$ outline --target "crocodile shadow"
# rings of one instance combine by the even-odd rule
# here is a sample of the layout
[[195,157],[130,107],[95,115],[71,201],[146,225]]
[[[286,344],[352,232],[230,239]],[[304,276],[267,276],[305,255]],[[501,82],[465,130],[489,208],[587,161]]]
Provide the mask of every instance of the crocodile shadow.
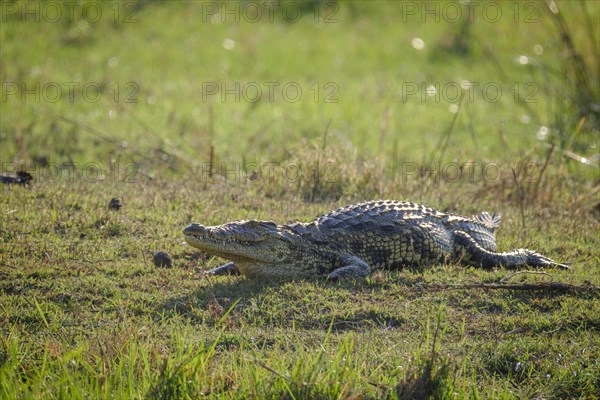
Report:
[[[159,319],[180,316],[201,322],[206,320],[207,316],[216,323],[228,310],[233,310],[237,313],[245,311],[251,307],[254,301],[262,301],[260,294],[270,294],[287,298],[295,289],[290,287],[300,283],[312,286],[311,290],[322,291],[333,288],[337,291],[354,292],[361,292],[367,290],[386,290],[392,285],[398,287],[413,288],[421,279],[418,274],[395,274],[393,282],[386,281],[386,277],[389,272],[383,272],[376,277],[367,279],[356,279],[336,281],[327,280],[323,277],[305,278],[301,280],[288,278],[275,278],[267,280],[255,279],[249,279],[237,276],[204,276],[199,279],[206,280],[203,285],[185,295],[168,298],[155,308],[155,316]],[[421,293],[413,293],[418,297]]]
[[268,281],[253,279],[246,279],[238,277],[212,277],[204,276],[199,279],[206,279],[208,282],[187,294],[169,298],[157,306],[155,313],[157,317],[161,318],[178,315],[195,319],[203,319],[193,310],[210,311],[210,314],[222,315],[233,307],[240,312],[247,307],[251,299],[255,298],[261,293],[268,290],[276,290],[282,286],[280,285],[295,281],[289,280],[272,279]]

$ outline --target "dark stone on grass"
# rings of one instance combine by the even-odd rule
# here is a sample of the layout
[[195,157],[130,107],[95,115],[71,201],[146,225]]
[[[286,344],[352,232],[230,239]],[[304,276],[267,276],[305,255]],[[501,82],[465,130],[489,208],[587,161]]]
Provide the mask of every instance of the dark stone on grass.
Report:
[[109,209],[117,211],[123,206],[121,202],[118,198],[112,198],[109,203]]
[[156,253],[155,253],[153,257],[153,263],[158,267],[166,267],[171,268],[172,266],[172,261],[169,255],[165,252],[160,251]]
[[17,184],[24,185],[28,184],[32,179],[33,181],[33,176],[30,174],[24,171],[18,171],[15,176],[11,175],[0,175],[0,182],[4,184]]

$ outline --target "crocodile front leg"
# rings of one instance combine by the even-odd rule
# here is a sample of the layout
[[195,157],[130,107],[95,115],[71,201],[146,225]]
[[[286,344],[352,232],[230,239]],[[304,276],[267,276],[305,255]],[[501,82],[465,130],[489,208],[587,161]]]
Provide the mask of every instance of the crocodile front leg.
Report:
[[233,262],[230,262],[215,268],[204,272],[205,275],[238,275],[241,273],[240,272]]
[[371,268],[365,261],[360,258],[353,256],[343,257],[340,261],[345,265],[334,270],[327,275],[327,279],[332,280],[355,278],[368,276],[371,272]]
[[508,268],[515,268],[524,266],[539,267],[556,267],[564,269],[572,269],[567,265],[559,263],[534,251],[526,249],[518,249],[510,252],[500,253],[491,252],[481,247],[468,233],[461,231],[454,231],[455,239],[457,244],[465,249],[469,263],[488,269],[501,266]]

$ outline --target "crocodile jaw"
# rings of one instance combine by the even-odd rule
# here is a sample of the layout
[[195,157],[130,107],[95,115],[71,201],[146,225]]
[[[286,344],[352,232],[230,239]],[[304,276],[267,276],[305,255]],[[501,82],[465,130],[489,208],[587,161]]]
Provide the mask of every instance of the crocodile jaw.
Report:
[[271,235],[267,234],[263,235],[255,234],[244,235],[236,234],[234,229],[227,229],[227,225],[216,226],[212,227],[205,227],[199,224],[190,224],[183,231],[187,243],[192,246],[208,254],[216,256],[233,261],[237,263],[260,264],[269,264],[285,262],[287,256],[280,249],[286,245],[277,235]]

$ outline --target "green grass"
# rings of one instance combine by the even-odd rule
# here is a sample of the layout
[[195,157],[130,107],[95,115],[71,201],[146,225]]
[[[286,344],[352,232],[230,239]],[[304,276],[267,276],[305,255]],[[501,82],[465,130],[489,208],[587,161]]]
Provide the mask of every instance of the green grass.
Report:
[[[554,396],[588,397],[597,392],[600,377],[599,350],[600,303],[597,290],[577,293],[421,289],[420,283],[463,284],[497,282],[510,271],[485,271],[457,266],[440,266],[424,271],[382,272],[364,280],[334,284],[320,280],[292,282],[259,282],[236,277],[202,278],[198,270],[218,265],[219,260],[204,258],[183,243],[180,229],[195,215],[208,215],[207,224],[243,215],[257,202],[253,195],[238,194],[233,207],[232,190],[211,191],[197,200],[201,185],[187,185],[184,191],[179,184],[118,186],[79,184],[72,186],[38,184],[31,188],[4,190],[3,203],[1,282],[2,325],[1,368],[3,397],[119,397],[194,398],[204,394],[262,398],[330,398],[398,396],[414,391],[451,396],[507,397]],[[576,221],[556,215],[543,224],[529,211],[525,217],[532,224],[524,244],[549,255],[574,262],[575,271],[548,271],[549,276],[517,275],[510,282],[553,281],[600,286],[598,238],[587,233],[596,229],[593,218]],[[519,220],[508,214],[498,239],[501,249],[519,245]],[[316,206],[295,202],[295,206],[271,213],[274,220],[310,219]],[[174,258],[174,268],[156,268],[150,260],[156,250],[167,250]],[[126,206],[119,212],[110,212],[98,198],[109,198],[119,190]],[[254,213],[260,215],[283,200],[265,200]]]
[[[502,18],[492,24],[479,14],[465,38],[460,35],[462,24],[401,15],[397,2],[340,2],[335,24],[306,17],[294,23],[276,15],[273,21],[204,23],[203,2],[139,2],[136,9],[122,8],[115,23],[113,3],[101,3],[104,17],[96,23],[82,23],[78,5],[75,20],[27,22],[6,3],[2,4],[0,75],[3,81],[0,126],[0,160],[4,174],[23,167],[35,176],[30,187],[0,186],[0,398],[270,398],[274,399],[391,398],[599,398],[600,379],[600,264],[597,112],[589,111],[589,96],[597,103],[598,34],[587,23],[599,19],[598,2],[558,3],[570,37],[589,71],[590,85],[583,85],[553,17],[542,3],[522,2],[515,20],[515,3],[500,3]],[[524,246],[573,265],[573,271],[552,270],[514,275],[503,269],[488,271],[454,265],[437,265],[429,269],[377,272],[366,279],[336,283],[319,280],[259,282],[238,277],[204,277],[199,273],[224,261],[200,254],[185,244],[180,230],[192,220],[212,225],[239,218],[307,221],[342,204],[376,198],[408,199],[464,215],[497,209],[503,217],[497,244],[502,251]],[[305,92],[300,100],[220,101],[218,94],[203,102],[202,83],[298,83]],[[450,84],[467,81],[498,85],[504,92],[498,102],[486,101],[478,89],[452,114],[452,101],[421,101],[417,96],[402,100],[403,83]],[[51,82],[98,82],[108,89],[95,104],[80,97],[51,102],[42,94],[12,94],[12,84],[41,85]],[[581,286],[579,291],[456,289],[452,285],[497,283],[505,277],[510,283],[557,282]],[[522,88],[533,82],[536,102],[515,101],[511,88]],[[172,269],[153,266],[152,255],[165,250],[173,259]],[[138,88],[137,103],[125,102],[123,90],[130,81]],[[324,102],[327,82],[335,84],[337,103]],[[122,199],[124,208],[116,213],[106,207],[113,196]],[[501,170],[501,176],[483,175],[473,164]],[[535,4],[536,22],[525,21],[526,5]],[[410,44],[415,36],[426,42],[421,52]],[[133,11],[136,23],[122,23],[127,11]],[[524,54],[534,61],[524,66],[514,61]],[[550,131],[542,141],[536,137],[542,126]],[[206,168],[210,161],[219,167],[211,177]],[[236,42],[231,50],[222,46],[227,38]],[[320,89],[317,101],[313,98],[315,82]],[[457,45],[466,40],[468,51]]]

